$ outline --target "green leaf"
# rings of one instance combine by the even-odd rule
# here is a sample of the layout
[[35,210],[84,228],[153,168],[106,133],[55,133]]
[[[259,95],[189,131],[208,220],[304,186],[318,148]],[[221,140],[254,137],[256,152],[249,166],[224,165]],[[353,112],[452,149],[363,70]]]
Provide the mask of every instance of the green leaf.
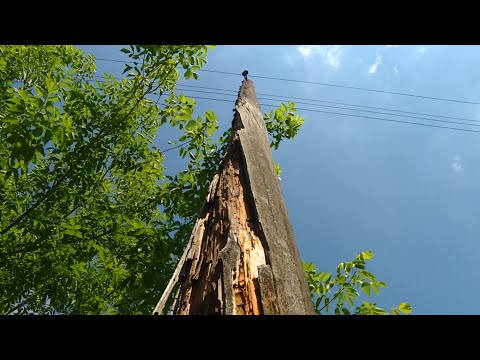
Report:
[[8,106],[8,110],[13,113],[23,113],[25,110],[25,106],[22,104],[9,104]]
[[39,127],[37,127],[32,130],[32,134],[36,137],[40,137],[43,133],[43,128]]
[[0,58],[0,72],[5,72],[7,65],[7,63],[5,59],[4,58]]
[[308,263],[302,260],[302,266],[305,271],[308,272],[312,270],[314,265],[313,263]]
[[22,99],[26,101],[30,96],[29,92],[28,92],[23,89],[19,89],[18,91]]
[[197,126],[197,123],[193,120],[192,120],[188,122],[186,126],[187,131],[188,130],[191,130]]
[[401,302],[403,303],[399,304],[397,308],[402,312],[406,314],[408,314],[412,312],[412,306],[409,304],[405,302]]
[[325,297],[324,304],[324,308],[326,313],[328,313],[330,304],[333,300],[328,299],[330,298]]
[[102,261],[105,261],[106,257],[105,256],[105,252],[103,248],[100,248],[98,252],[99,259]]
[[6,117],[8,118],[1,119],[1,122],[8,123],[16,124],[20,122],[20,119],[14,118],[10,118]]
[[12,104],[22,105],[20,104],[22,104],[22,100],[20,98],[16,97],[12,97],[8,99],[8,102]]
[[379,295],[379,290],[378,286],[376,282],[372,282],[372,284],[371,285],[376,294]]
[[373,252],[371,251],[365,251],[361,253],[363,257],[364,260],[369,260],[373,258],[374,256]]
[[117,313],[119,312],[115,309],[116,308],[111,307],[110,307],[105,311],[105,315],[113,315]]
[[144,223],[139,219],[136,218],[132,220],[132,224],[134,228],[140,228],[144,226]]
[[215,122],[216,118],[216,117],[215,113],[211,110],[210,110],[206,112],[205,111],[205,116],[207,121],[210,123]]
[[321,281],[323,282],[327,282],[331,277],[331,273],[326,273],[322,276]]
[[367,295],[370,296],[371,289],[370,288],[370,282],[364,281],[361,286],[362,290],[364,290]]
[[324,285],[321,283],[320,283],[317,288],[317,291],[318,295],[322,295],[325,291]]
[[375,280],[375,275],[365,270],[364,269],[361,273],[367,278],[371,280]]

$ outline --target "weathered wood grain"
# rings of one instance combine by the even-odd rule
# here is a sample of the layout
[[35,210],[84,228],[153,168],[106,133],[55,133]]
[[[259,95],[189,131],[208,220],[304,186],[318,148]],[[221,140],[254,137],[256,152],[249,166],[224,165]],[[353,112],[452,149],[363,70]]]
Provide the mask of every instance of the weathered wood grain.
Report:
[[265,125],[256,97],[252,80],[244,80],[240,89],[232,124],[233,136],[223,161],[211,184],[204,208],[197,221],[186,249],[168,286],[153,313],[161,312],[175,284],[180,283],[172,314],[213,314],[236,315],[281,314],[313,314],[313,306],[284,201],[274,167]]

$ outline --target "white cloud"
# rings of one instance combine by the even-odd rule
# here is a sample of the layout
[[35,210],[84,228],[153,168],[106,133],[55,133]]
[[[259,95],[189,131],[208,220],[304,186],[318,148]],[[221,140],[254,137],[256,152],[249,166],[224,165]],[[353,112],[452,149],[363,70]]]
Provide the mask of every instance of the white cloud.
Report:
[[398,46],[398,45],[385,45],[389,48],[399,47]]
[[341,64],[340,60],[343,53],[342,46],[338,45],[303,45],[296,48],[304,58],[306,60],[312,58],[316,55],[320,57],[320,59],[331,67],[337,71]]
[[399,73],[398,67],[395,66],[394,65],[393,70],[395,74],[396,75],[400,74]]
[[336,70],[339,68],[340,64],[340,58],[342,54],[343,50],[340,45],[333,45],[327,52],[327,58],[328,64]]
[[458,162],[454,162],[453,164],[452,162],[452,170],[455,172],[461,172],[465,169],[464,168],[462,164]]
[[376,73],[378,66],[382,64],[382,59],[381,55],[377,53],[375,61],[369,68],[369,74],[373,75],[374,74]]
[[304,45],[298,47],[298,51],[306,58],[310,57],[314,48],[317,46],[313,45]]
[[453,163],[451,164],[451,168],[453,172],[458,173],[464,171],[464,167],[461,159],[459,156],[455,156],[454,159]]

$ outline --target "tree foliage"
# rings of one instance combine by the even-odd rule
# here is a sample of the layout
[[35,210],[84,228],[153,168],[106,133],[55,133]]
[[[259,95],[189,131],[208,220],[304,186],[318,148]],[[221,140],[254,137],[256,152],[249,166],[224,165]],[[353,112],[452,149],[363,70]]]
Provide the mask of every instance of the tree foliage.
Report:
[[264,118],[267,130],[272,139],[270,144],[274,149],[278,149],[280,142],[284,139],[293,139],[297,134],[303,124],[304,120],[301,116],[296,114],[295,104],[291,102],[287,105],[282,103],[280,107],[275,110],[271,110],[269,114],[264,113]]
[[[364,251],[356,255],[355,259],[347,262],[341,262],[337,267],[335,276],[330,273],[319,272],[316,266],[312,263],[303,262],[303,267],[307,275],[307,279],[314,304],[316,313],[320,315],[332,313],[338,315],[387,315],[389,312],[377,306],[376,303],[371,303],[365,300],[361,301],[361,292],[370,297],[372,289],[378,296],[380,292],[380,288],[385,288],[388,286],[384,282],[377,280],[374,274],[366,270],[366,261],[371,260],[374,256],[373,252],[369,251]],[[412,312],[412,308],[407,302],[403,302],[396,307],[389,309],[393,315],[408,314]]]
[[[2,312],[71,313],[149,313],[168,277],[182,245],[182,218],[193,217],[193,200],[203,192],[194,193],[202,184],[202,157],[211,162],[216,146],[209,137],[217,128],[215,116],[210,112],[203,118],[192,119],[195,101],[175,92],[175,85],[179,77],[179,67],[183,67],[185,78],[197,76],[195,72],[206,62],[207,46],[135,46],[122,50],[134,63],[125,65],[126,78],[119,79],[105,73],[101,81],[95,80],[95,59],[70,46],[5,46],[0,49],[0,198],[2,202],[0,208],[0,307]],[[181,130],[181,139],[189,142],[179,150],[182,156],[193,152],[187,171],[170,178],[164,176],[163,153],[152,144],[156,131],[165,124]]]

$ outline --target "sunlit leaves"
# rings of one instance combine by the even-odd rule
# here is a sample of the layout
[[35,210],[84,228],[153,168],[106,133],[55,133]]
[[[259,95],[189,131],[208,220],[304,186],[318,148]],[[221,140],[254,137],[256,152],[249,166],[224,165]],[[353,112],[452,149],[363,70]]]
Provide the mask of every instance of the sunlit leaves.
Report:
[[412,306],[405,302],[403,302],[397,306],[398,310],[406,314],[408,314],[412,312]]
[[[302,262],[315,308],[316,314],[329,314],[332,309],[334,314],[339,315],[348,315],[352,314],[361,315],[386,315],[388,312],[380,308],[374,303],[363,301],[359,304],[361,297],[360,290],[367,296],[371,296],[371,288],[379,296],[379,289],[387,287],[385,283],[376,279],[375,275],[365,270],[366,265],[366,261],[373,259],[374,255],[372,251],[365,251],[356,255],[355,260],[339,263],[336,270],[336,275],[333,276],[329,273],[318,272],[314,263],[310,263]],[[400,313],[409,314],[412,310],[412,306],[403,301],[397,308],[391,308],[391,313],[398,316]]]
[[269,114],[265,113],[264,118],[268,132],[272,139],[271,145],[274,149],[278,149],[280,143],[284,138],[289,139],[293,139],[300,129],[304,121],[302,117],[296,114],[295,103],[289,102],[286,106],[283,102],[280,107],[275,110],[272,110]]
[[[124,81],[105,73],[102,81],[94,80],[95,59],[70,46],[1,46],[0,52],[0,231],[20,217],[19,225],[0,236],[0,312],[6,312],[26,296],[25,302],[20,309],[29,309],[39,313],[50,313],[53,308],[60,313],[134,313],[149,312],[167,281],[181,248],[170,235],[176,230],[157,206],[172,194],[157,185],[164,180],[163,154],[151,145],[161,122],[176,127],[191,119],[195,103],[190,99],[173,105],[174,110],[148,98],[149,94],[157,97],[166,91],[173,91],[178,77],[177,63],[193,71],[205,64],[206,48],[202,46],[135,46],[124,51],[136,64],[127,64],[127,71],[134,74]],[[199,146],[201,133],[213,134],[212,125],[196,122],[187,127],[194,146]],[[193,148],[188,153],[199,159],[202,153]],[[24,216],[26,209],[33,209]],[[176,115],[184,119],[178,122]]]
[[74,237],[82,238],[82,232],[80,231],[81,227],[80,225],[76,223],[76,218],[74,217],[70,217],[68,218],[69,222],[67,223],[63,223],[62,225],[65,230],[64,229],[64,234],[69,235],[76,236]]

